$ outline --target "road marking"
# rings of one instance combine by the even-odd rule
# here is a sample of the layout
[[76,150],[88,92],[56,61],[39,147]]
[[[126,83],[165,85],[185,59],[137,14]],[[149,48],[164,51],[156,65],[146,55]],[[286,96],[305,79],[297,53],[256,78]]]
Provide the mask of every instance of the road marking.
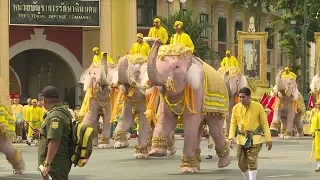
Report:
[[135,163],[140,161],[128,161],[126,162],[119,162],[122,163],[126,164],[129,163]]
[[285,175],[270,176],[266,176],[269,178],[273,178],[282,177],[286,177],[293,176],[293,174],[287,174]]

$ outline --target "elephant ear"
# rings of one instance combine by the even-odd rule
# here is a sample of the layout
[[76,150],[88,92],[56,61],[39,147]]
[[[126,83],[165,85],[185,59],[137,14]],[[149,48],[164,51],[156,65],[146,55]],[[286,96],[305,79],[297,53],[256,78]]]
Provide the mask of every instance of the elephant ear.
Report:
[[84,81],[84,87],[83,85],[84,91],[88,91],[86,90],[91,86],[92,86],[93,81],[90,73],[90,69],[89,69]]
[[298,100],[299,92],[297,87],[296,86],[295,91],[294,89],[292,96],[293,94],[293,98],[294,100]]
[[187,82],[191,85],[194,90],[198,90],[200,88],[201,84],[201,78],[202,70],[198,64],[194,63],[192,63],[187,72]]
[[239,88],[248,87],[248,82],[245,76],[243,75],[240,76]]

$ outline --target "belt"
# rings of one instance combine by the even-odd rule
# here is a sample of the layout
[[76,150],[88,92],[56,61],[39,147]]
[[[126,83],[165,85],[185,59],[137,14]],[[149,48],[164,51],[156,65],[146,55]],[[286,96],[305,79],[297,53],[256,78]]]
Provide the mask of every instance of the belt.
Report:
[[256,135],[264,136],[263,132],[262,134],[261,132],[263,131],[261,126],[260,126],[254,131],[247,131],[244,133],[239,130],[238,128],[237,133],[237,134],[243,136],[247,138],[247,140],[244,146],[244,148],[250,148],[252,146],[253,142],[253,136]]

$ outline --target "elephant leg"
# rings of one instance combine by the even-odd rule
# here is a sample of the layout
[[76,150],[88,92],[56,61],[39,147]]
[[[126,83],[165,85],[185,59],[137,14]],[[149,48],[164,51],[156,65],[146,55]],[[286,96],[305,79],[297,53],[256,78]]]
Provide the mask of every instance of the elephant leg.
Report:
[[115,129],[114,136],[114,142],[115,140],[114,148],[118,149],[121,148],[125,148],[129,146],[129,143],[126,134],[130,127],[131,128],[133,125],[134,121],[134,117],[132,113],[132,105],[125,103],[124,102],[124,107],[123,107],[121,116],[120,120],[117,125]]
[[172,130],[171,131],[168,137],[167,138],[167,143],[168,141],[167,146],[168,144],[167,150],[167,154],[170,155],[174,155],[176,153],[175,138],[174,133],[174,129]]
[[149,153],[150,156],[153,156],[162,157],[167,155],[167,138],[176,126],[177,121],[177,117],[172,113],[170,109],[167,108],[167,107],[162,100],[159,105],[157,114],[158,118],[158,120],[155,126],[154,133],[153,133],[151,150]]
[[17,148],[12,145],[12,143],[11,139],[10,139],[5,136],[0,135],[0,151],[4,153],[8,162],[12,165],[14,174],[22,174],[25,170],[25,163],[21,153]]
[[270,130],[277,131],[279,130],[280,122],[280,110],[274,110],[273,118],[270,126]]
[[284,139],[292,139],[293,137],[293,126],[294,116],[297,114],[292,110],[288,110],[286,121],[286,124],[285,123],[284,126],[286,125],[286,131],[285,131],[284,135]]
[[181,161],[182,161],[180,167],[180,173],[191,173],[198,172],[199,166],[199,159],[197,151],[199,148],[199,129],[202,122],[201,118],[202,118],[200,113],[198,113],[194,115],[188,114],[190,113],[185,113],[183,122],[184,128],[184,144],[183,153]]
[[297,136],[299,137],[303,137],[304,135],[303,128],[301,122],[301,112],[299,112],[294,118],[294,123],[296,127],[297,131]]
[[209,127],[209,131],[211,136],[213,139],[214,140],[216,153],[219,159],[217,164],[218,168],[221,168],[226,167],[231,163],[230,152],[229,144],[227,142],[224,137],[223,130],[223,119],[220,115],[216,115],[212,117],[208,117],[207,123]]
[[153,122],[151,122],[150,125],[148,133],[148,138],[147,143],[148,153],[151,149],[152,141],[152,136],[154,131],[155,125],[154,126]]
[[[103,116],[103,125],[100,140],[99,138],[99,143],[98,148],[110,148],[110,136],[112,123],[110,121],[111,117],[110,119],[111,112],[110,108],[105,108]],[[110,107],[110,104],[107,104],[106,107]]]
[[145,112],[145,108],[142,108],[141,106],[139,107],[143,110],[139,113],[139,128],[138,130],[139,134],[138,139],[138,143],[139,144],[135,145],[135,151],[134,158],[137,159],[145,159],[149,157],[147,146],[147,142],[149,133],[149,125],[146,117],[144,113]]
[[279,136],[281,140],[282,138],[283,140],[284,136],[286,129],[286,124],[287,120],[285,116],[281,116],[280,119],[281,119],[280,126],[280,133]]

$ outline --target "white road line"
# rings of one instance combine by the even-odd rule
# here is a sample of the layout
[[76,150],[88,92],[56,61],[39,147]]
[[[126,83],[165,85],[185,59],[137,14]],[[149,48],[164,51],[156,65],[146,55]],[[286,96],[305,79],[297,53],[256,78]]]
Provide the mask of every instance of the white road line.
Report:
[[124,164],[131,163],[135,163],[140,161],[129,161],[125,162],[119,162]]
[[273,178],[282,177],[286,177],[293,176],[293,174],[285,174],[287,175],[282,175],[270,176],[266,176],[269,178]]

